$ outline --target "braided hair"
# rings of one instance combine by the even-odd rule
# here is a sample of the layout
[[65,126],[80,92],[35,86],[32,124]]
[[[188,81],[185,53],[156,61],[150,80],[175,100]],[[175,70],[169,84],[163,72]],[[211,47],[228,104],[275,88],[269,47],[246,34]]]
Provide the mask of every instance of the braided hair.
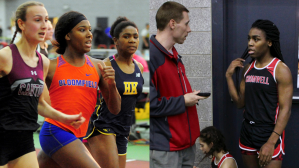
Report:
[[[272,21],[259,19],[260,20],[256,20],[252,25],[251,28],[256,28],[263,31],[264,32],[266,36],[266,40],[270,40],[272,42],[272,46],[270,48],[270,53],[272,56],[277,58],[284,62],[280,47],[280,33],[277,27]],[[238,94],[240,90],[239,85],[239,78],[240,68],[236,68],[236,76],[237,88]],[[249,57],[248,51],[248,47],[247,47],[242,55],[242,57],[241,58],[245,60]],[[250,62],[250,63],[254,61],[254,59],[253,58]]]
[[10,43],[11,45],[14,42],[17,32],[22,33],[22,31],[19,27],[18,22],[17,24],[18,19],[21,19],[22,21],[26,21],[27,8],[31,6],[45,6],[42,3],[34,1],[30,1],[26,2],[20,5],[17,9],[15,15],[16,16],[15,21],[16,30],[15,31],[12,39]]
[[213,144],[213,145],[210,150],[201,161],[207,157],[212,156],[214,152],[218,152],[218,153],[222,151],[222,149],[225,153],[228,151],[226,146],[225,143],[225,139],[222,133],[217,129],[213,126],[211,126],[204,128],[200,133],[200,137],[201,141],[208,144],[209,146],[212,142]]

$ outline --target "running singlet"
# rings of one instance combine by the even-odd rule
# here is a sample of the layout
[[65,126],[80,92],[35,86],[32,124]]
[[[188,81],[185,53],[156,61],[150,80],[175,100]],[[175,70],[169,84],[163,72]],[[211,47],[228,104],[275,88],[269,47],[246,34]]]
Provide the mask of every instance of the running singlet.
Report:
[[255,65],[256,61],[254,60],[251,64],[248,70],[244,73],[245,81],[245,107],[244,118],[249,121],[254,122],[254,124],[276,124],[276,122],[279,110],[277,83],[275,76],[275,71],[278,64],[280,60],[276,58],[272,58],[274,59],[266,66],[262,68],[256,68]]
[[39,60],[36,67],[31,67],[26,64],[20,54],[15,44],[8,45],[12,52],[12,68],[10,73],[4,77],[0,78],[0,130],[23,130],[34,131],[38,129],[40,124],[37,124],[38,112],[37,108],[40,95],[42,94],[44,82],[43,81],[43,63],[41,55],[37,52],[37,56]]
[[[211,163],[211,168],[220,168],[222,164],[224,161],[225,160],[228,158],[231,158],[235,160],[231,154],[227,153],[223,155],[218,163],[219,164],[216,164],[216,160],[214,156]],[[235,162],[237,165],[236,161]]]
[[72,127],[46,117],[46,121],[53,124],[67,131],[71,132],[77,137],[82,137],[86,135],[88,124],[90,117],[93,112],[96,105],[97,99],[97,91],[99,80],[99,76],[96,69],[90,59],[86,54],[85,57],[85,63],[82,67],[77,67],[73,66],[66,62],[62,55],[57,58],[57,64],[55,73],[53,77],[51,85],[49,89],[49,93],[51,101],[51,106],[56,109],[66,114],[79,114],[81,111],[83,116],[87,120],[77,129]]
[[117,133],[123,135],[128,135],[130,131],[130,128],[132,124],[132,118],[135,111],[135,107],[137,98],[142,92],[143,78],[140,70],[134,59],[135,71],[131,74],[127,74],[122,71],[117,64],[114,58],[114,56],[110,56],[109,58],[112,66],[115,71],[115,78],[116,86],[121,97],[121,110],[118,115],[115,115],[110,112],[109,111],[105,101],[102,104],[102,110],[99,110],[100,114],[93,113],[93,118],[98,118],[94,121],[94,125],[98,128],[111,128]]

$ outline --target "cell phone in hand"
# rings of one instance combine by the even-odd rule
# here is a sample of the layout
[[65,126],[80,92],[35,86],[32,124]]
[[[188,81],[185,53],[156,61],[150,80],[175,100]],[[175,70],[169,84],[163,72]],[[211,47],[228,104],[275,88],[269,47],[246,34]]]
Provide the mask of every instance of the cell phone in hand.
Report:
[[204,97],[208,97],[212,94],[210,93],[209,93],[205,92],[207,93],[201,92],[196,95]]

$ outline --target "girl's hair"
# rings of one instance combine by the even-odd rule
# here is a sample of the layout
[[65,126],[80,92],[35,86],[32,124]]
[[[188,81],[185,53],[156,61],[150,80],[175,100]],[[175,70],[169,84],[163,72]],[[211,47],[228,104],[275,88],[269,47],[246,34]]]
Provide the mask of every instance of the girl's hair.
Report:
[[52,41],[53,45],[57,47],[56,52],[59,54],[64,54],[65,50],[67,46],[67,42],[65,38],[65,35],[71,31],[67,31],[72,28],[74,27],[69,27],[75,22],[72,22],[77,20],[74,20],[80,17],[84,17],[86,18],[83,14],[75,11],[69,11],[61,16],[58,20],[58,21],[55,27],[55,37],[56,41]]
[[227,152],[228,151],[225,144],[225,139],[222,133],[213,126],[211,126],[204,128],[200,133],[200,137],[201,141],[208,144],[209,146],[212,142],[213,144],[213,145],[210,150],[201,161],[205,158],[213,155],[214,152],[221,152],[223,150],[225,152]]
[[[259,19],[260,20],[256,20],[252,25],[251,28],[256,28],[263,31],[265,33],[266,39],[266,40],[270,40],[272,42],[272,46],[270,48],[270,53],[272,56],[277,58],[284,62],[280,47],[280,33],[276,25],[271,21],[267,20],[263,20]],[[236,71],[236,76],[237,88],[238,94],[240,89],[239,86],[239,76],[240,68],[237,68]],[[241,58],[246,59],[249,57],[248,51],[248,47],[247,47],[243,54]],[[250,63],[254,60],[253,58]]]
[[119,16],[116,20],[111,27],[110,31],[110,35],[113,37],[117,38],[118,39],[120,34],[124,28],[126,28],[128,26],[132,26],[136,28],[138,32],[138,29],[135,23],[131,21],[130,21],[125,17],[123,17]]
[[15,15],[16,19],[15,17],[15,23],[16,29],[14,33],[14,35],[10,43],[11,44],[12,44],[16,36],[17,32],[23,33],[22,32],[22,31],[19,27],[17,22],[19,18],[20,19],[23,21],[26,21],[27,8],[31,6],[45,6],[42,3],[34,1],[29,1],[27,2],[26,2],[20,5],[17,9]]

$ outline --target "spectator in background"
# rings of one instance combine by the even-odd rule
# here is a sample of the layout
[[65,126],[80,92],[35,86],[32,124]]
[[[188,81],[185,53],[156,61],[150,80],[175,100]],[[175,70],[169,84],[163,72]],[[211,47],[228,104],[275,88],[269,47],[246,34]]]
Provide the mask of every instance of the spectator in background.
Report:
[[[105,30],[105,34],[107,35],[108,39],[107,38],[108,44],[109,44],[109,48],[115,48],[115,46],[114,46],[114,42],[111,35],[110,36],[110,31],[111,27],[107,27]],[[110,45],[113,45],[114,47],[112,47]]]
[[95,48],[98,48],[99,45],[102,44],[106,45],[106,49],[108,45],[107,41],[108,43],[108,38],[100,24],[97,24],[97,26],[94,30],[93,32],[94,40],[94,44]]
[[0,26],[0,37],[2,37],[3,30],[2,29],[1,24]]
[[142,48],[142,52],[144,55],[144,50],[149,49],[149,25],[147,22],[146,27],[146,28],[142,30],[141,34],[142,38],[142,43],[143,41]]
[[43,54],[47,57],[48,57],[48,45],[47,41],[52,39],[53,34],[54,32],[53,28],[52,23],[48,20],[47,24],[48,26],[44,41],[40,42],[37,47],[37,51]]

